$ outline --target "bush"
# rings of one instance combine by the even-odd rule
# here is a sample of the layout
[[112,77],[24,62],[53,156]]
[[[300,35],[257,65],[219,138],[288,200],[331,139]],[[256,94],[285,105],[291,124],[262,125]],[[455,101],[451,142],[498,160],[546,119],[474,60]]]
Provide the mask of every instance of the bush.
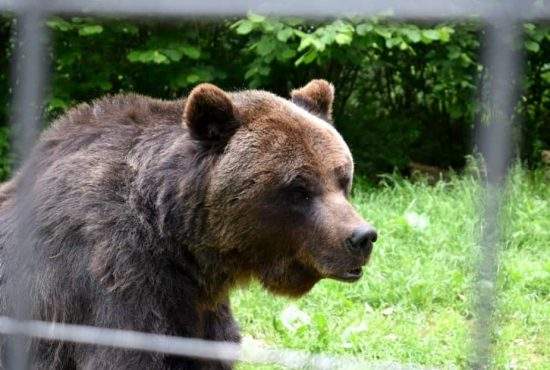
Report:
[[[412,160],[441,167],[463,167],[465,155],[471,151],[470,132],[478,113],[476,81],[488,72],[478,63],[482,32],[476,23],[450,23],[430,25],[395,24],[379,20],[345,19],[313,24],[299,19],[272,19],[251,13],[246,18],[211,23],[202,21],[169,24],[150,21],[139,23],[117,20],[101,20],[90,18],[51,18],[47,24],[54,34],[52,84],[46,108],[47,118],[51,119],[72,105],[110,93],[131,91],[163,98],[183,97],[198,82],[212,82],[228,89],[263,88],[282,95],[314,78],[324,78],[333,82],[336,88],[335,122],[353,148],[360,169],[370,174],[404,168]],[[526,23],[525,49],[527,54],[525,91],[517,110],[522,119],[521,156],[531,165],[536,164],[541,149],[550,147],[550,29]],[[7,51],[0,54],[0,124],[6,125],[7,105],[9,94],[7,73],[12,46],[9,40],[10,20],[2,20],[0,24],[0,49]]]

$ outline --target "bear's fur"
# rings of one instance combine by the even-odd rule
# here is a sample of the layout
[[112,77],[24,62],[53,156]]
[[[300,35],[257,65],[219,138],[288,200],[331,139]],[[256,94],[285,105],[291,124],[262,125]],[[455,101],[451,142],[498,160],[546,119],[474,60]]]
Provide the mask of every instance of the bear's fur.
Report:
[[[274,293],[300,297],[324,277],[356,281],[373,245],[361,253],[351,253],[343,243],[356,227],[365,223],[347,201],[353,172],[352,156],[343,140],[330,123],[334,90],[326,81],[316,80],[293,92],[290,101],[263,91],[225,92],[209,83],[197,86],[185,100],[163,101],[137,95],[110,96],[72,109],[45,131],[18,175],[0,187],[0,314],[23,318],[115,328],[224,341],[239,341],[239,333],[230,309],[228,295],[231,288],[255,278]],[[44,341],[32,341],[32,369],[230,369],[232,364],[202,361],[159,354]]]

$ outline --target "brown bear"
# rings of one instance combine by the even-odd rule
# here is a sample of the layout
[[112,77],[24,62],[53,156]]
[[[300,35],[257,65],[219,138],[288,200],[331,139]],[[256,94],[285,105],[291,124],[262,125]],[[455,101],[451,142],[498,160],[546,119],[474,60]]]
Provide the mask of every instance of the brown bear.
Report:
[[[229,306],[228,291],[255,278],[271,292],[296,297],[306,294],[321,278],[358,281],[377,237],[375,230],[358,215],[348,200],[352,181],[353,163],[349,149],[330,122],[334,91],[332,85],[323,80],[314,80],[292,93],[290,101],[264,91],[225,92],[211,84],[199,84],[184,100],[164,101],[136,95],[111,96],[71,109],[44,132],[29,158],[14,178],[0,188],[0,314],[19,317],[225,341],[239,341],[239,334]],[[37,369],[227,369],[233,364],[127,350],[34,340],[31,345],[30,367]],[[13,360],[3,350],[3,363]]]

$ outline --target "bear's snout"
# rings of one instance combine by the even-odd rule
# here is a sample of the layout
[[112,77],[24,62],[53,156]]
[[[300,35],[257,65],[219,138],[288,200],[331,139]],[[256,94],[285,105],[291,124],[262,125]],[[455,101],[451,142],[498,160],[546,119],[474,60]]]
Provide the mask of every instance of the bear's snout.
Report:
[[368,258],[369,257],[373,247],[373,243],[377,241],[377,232],[370,224],[364,223],[354,229],[351,235],[347,238],[346,238],[344,243],[347,249],[351,252],[355,254],[363,255]]

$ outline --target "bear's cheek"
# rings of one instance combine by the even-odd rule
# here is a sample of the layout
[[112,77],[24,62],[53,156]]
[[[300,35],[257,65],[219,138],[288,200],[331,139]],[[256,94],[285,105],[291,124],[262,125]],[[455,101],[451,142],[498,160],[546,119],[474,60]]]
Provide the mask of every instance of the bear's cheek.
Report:
[[331,218],[331,209],[327,209],[319,202],[314,202],[310,205],[303,205],[284,202],[271,201],[256,210],[252,210],[248,213],[251,217],[250,221],[256,231],[254,237],[259,245],[269,246],[270,250],[282,257],[298,261],[303,265],[322,270],[321,266],[335,260],[348,258],[349,254],[345,250],[343,245],[342,226]]
[[345,228],[330,217],[323,216],[323,213],[313,207],[306,211],[289,208],[263,221],[258,229],[262,231],[259,236],[262,240],[261,244],[265,245],[280,258],[284,259],[285,265],[280,269],[286,269],[286,276],[291,279],[308,281],[308,274],[311,270],[316,275],[323,277],[331,276],[335,271],[346,270],[351,266],[355,267],[364,263],[361,259],[354,256],[345,248],[344,241]]
[[254,237],[263,244],[269,245],[282,252],[291,252],[292,255],[305,244],[310,237],[314,225],[309,221],[308,209],[301,209],[276,198],[268,198],[264,200],[256,202],[257,207],[250,208],[246,211],[248,221],[250,228],[256,231]]
[[359,264],[360,262],[355,260],[344,247],[340,237],[331,225],[326,226],[319,226],[315,228],[316,232],[311,235],[304,244],[305,244],[298,257],[301,262],[309,266],[313,266],[323,277],[329,275],[334,271],[346,268],[349,264]]

